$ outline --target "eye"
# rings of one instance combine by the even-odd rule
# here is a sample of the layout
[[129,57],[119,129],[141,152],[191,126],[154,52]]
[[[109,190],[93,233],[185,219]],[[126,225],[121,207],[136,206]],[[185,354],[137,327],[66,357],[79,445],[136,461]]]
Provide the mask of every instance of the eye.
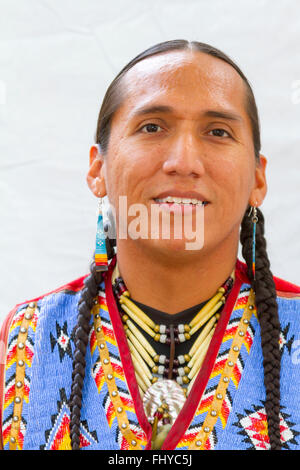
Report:
[[[157,133],[158,128],[159,129],[162,130],[162,129],[159,125],[152,123],[148,123],[140,128],[139,131],[143,132],[144,133]],[[145,128],[148,131],[144,131]]]
[[228,137],[230,138],[231,136],[228,131],[223,130],[225,129],[219,128],[215,128],[217,129],[214,129],[208,132],[213,132],[214,134],[214,136],[219,137],[223,137],[225,132],[227,135],[227,139]]

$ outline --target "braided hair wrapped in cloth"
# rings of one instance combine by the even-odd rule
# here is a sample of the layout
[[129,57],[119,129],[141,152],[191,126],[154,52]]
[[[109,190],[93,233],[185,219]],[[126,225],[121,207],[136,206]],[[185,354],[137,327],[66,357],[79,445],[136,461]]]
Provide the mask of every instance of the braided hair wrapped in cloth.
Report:
[[[90,167],[87,179],[89,187],[97,198],[107,196],[115,210],[116,240],[105,236],[108,264],[92,262],[89,274],[33,301],[16,306],[4,323],[1,336],[6,345],[6,366],[1,369],[0,391],[3,395],[2,436],[4,449],[177,449],[184,450],[269,449],[300,449],[300,407],[296,406],[300,381],[295,338],[299,335],[300,288],[272,275],[266,246],[264,217],[260,208],[266,193],[265,158],[260,152],[261,145],[258,113],[252,89],[241,69],[226,55],[210,45],[194,41],[174,40],[157,44],[137,56],[124,67],[108,88],[99,115],[95,142],[90,151]],[[205,236],[203,246],[194,250],[185,250],[187,236],[175,237],[176,213],[191,219],[199,207],[202,211]],[[120,236],[122,216],[120,196],[126,196],[128,207],[138,204],[149,210],[141,223],[148,227],[141,237]],[[155,206],[170,215],[171,233],[168,239],[160,236],[149,238],[151,220],[149,212]],[[239,240],[246,265],[236,259]],[[126,235],[130,235],[130,213],[126,214]],[[257,219],[248,215],[254,206]]]

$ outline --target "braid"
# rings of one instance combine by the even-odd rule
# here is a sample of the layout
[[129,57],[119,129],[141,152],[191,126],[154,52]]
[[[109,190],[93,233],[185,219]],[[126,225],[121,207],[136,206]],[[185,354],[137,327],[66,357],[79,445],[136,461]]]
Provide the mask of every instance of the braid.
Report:
[[91,310],[94,303],[94,298],[97,297],[99,285],[101,281],[101,273],[96,272],[96,268],[95,263],[92,263],[90,267],[91,274],[84,280],[84,285],[78,305],[78,310],[79,310],[75,335],[75,349],[73,363],[72,381],[70,401],[71,416],[70,417],[70,434],[72,450],[79,450],[80,446],[80,419],[82,403],[82,392],[85,373],[86,362],[85,358],[90,329]]
[[281,450],[280,427],[280,358],[281,360],[279,345],[280,326],[278,314],[278,307],[276,299],[276,290],[266,248],[266,241],[264,235],[264,218],[261,211],[257,208],[257,214],[258,220],[256,228],[256,241],[255,280],[253,279],[252,266],[252,223],[251,219],[247,214],[249,207],[242,220],[240,238],[242,246],[242,253],[247,265],[247,273],[254,291],[256,300],[256,305],[261,331],[261,343],[263,355],[264,381],[266,392],[266,399],[265,406],[267,417],[269,440],[270,440],[271,450]]
[[[80,450],[80,420],[82,404],[82,392],[85,374],[86,361],[85,358],[89,335],[91,327],[90,324],[91,314],[91,310],[94,304],[94,298],[98,295],[99,285],[102,280],[102,273],[96,271],[96,264],[93,262],[90,267],[91,274],[84,280],[84,285],[78,305],[78,311],[77,324],[75,332],[75,349],[73,363],[72,382],[70,400],[70,408],[71,412],[70,421],[70,434],[72,450]],[[115,240],[105,238],[108,259],[111,259],[114,255]]]

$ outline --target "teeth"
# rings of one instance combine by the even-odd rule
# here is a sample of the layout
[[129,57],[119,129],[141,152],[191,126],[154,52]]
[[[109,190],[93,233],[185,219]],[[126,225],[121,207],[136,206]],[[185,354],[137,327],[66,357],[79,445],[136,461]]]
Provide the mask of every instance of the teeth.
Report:
[[169,196],[161,199],[156,199],[157,202],[162,203],[170,203],[185,204],[202,205],[206,202],[195,199],[174,197]]

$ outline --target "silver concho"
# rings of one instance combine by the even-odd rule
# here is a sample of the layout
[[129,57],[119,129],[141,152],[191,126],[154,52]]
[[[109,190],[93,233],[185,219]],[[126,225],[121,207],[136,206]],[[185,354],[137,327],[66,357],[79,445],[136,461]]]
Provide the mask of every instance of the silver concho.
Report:
[[171,380],[164,379],[160,379],[152,385],[151,385],[145,393],[143,399],[143,404],[146,416],[148,417],[149,422],[152,422],[154,415],[157,410],[163,403],[167,404],[169,408],[168,412],[171,420],[171,424],[173,424],[182,408],[185,402],[186,398],[183,389],[175,381]]

